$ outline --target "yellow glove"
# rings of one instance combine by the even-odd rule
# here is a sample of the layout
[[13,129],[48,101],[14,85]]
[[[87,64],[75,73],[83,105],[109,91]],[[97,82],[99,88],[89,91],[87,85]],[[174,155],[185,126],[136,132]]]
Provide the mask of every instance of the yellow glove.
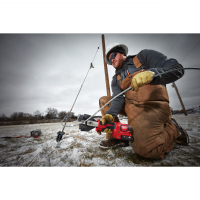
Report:
[[[114,119],[112,115],[108,114],[106,114],[106,115],[102,117],[100,121],[101,121],[103,125],[107,122],[114,122]],[[112,133],[112,130],[107,128],[102,132],[108,133]]]
[[134,91],[138,91],[139,89],[139,87],[149,84],[153,79],[153,77],[155,73],[150,71],[143,71],[145,72],[141,72],[136,75],[132,78],[131,84],[133,88]]

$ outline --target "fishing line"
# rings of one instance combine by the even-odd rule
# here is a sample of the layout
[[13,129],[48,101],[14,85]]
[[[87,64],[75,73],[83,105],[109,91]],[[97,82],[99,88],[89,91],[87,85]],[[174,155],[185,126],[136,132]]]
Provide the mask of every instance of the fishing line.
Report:
[[95,55],[92,62],[92,64],[94,60],[98,51],[100,47],[101,41],[100,42],[100,43],[98,47]]

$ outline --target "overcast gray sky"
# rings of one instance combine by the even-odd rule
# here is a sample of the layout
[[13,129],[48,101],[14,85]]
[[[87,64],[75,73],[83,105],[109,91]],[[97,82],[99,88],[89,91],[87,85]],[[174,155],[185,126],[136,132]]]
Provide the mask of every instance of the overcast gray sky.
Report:
[[[68,111],[70,110],[97,50],[100,43],[100,47],[93,62],[94,69],[91,69],[80,93],[73,110],[76,115],[82,113],[92,114],[99,109],[98,101],[100,97],[106,95],[106,90],[102,49],[101,38],[101,34],[0,34],[0,114],[5,114],[8,116],[14,112],[23,112],[33,114],[37,109],[44,113],[48,107],[56,108],[59,111]],[[153,49],[164,53],[166,56],[177,59],[184,67],[200,67],[200,34],[105,34],[105,39],[106,45],[115,42],[127,45],[129,49],[128,55],[134,55],[143,49]],[[178,88],[184,104],[186,108],[200,105],[200,71],[194,70],[187,70],[183,78],[175,82]],[[170,106],[174,109],[182,109],[174,88],[173,90],[170,83],[167,87],[170,99]],[[113,67],[108,65],[109,79],[110,83],[115,71]]]

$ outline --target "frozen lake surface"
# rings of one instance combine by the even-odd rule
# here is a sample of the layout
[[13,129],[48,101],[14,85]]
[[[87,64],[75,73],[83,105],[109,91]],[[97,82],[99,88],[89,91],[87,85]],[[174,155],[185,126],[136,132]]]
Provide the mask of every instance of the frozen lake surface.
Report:
[[[62,127],[60,123],[24,125],[6,126],[0,126],[0,137],[11,136],[11,137],[22,136],[30,136],[30,131],[41,128],[42,134],[39,138],[24,138],[0,139],[0,166],[51,166],[51,167],[55,166],[78,167],[83,166],[100,167],[104,167],[108,166],[115,167],[150,166],[200,166],[200,114],[192,114],[187,116],[181,115],[175,115],[173,116],[178,122],[188,133],[190,141],[189,146],[175,145],[173,150],[167,154],[164,160],[154,160],[142,158],[134,153],[131,146],[118,149],[103,150],[99,149],[99,143],[103,140],[105,140],[105,134],[98,135],[94,129],[88,132],[81,132],[76,125],[76,127],[65,128],[65,134],[59,145],[57,145],[56,138],[57,132],[62,130]],[[122,120],[123,124],[128,122],[126,120]]]

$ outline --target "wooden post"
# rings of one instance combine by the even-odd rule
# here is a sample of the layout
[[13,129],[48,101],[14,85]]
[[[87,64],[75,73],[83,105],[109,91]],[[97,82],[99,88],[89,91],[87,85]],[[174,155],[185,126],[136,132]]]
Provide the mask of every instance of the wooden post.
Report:
[[105,76],[106,88],[107,92],[107,96],[111,96],[110,89],[109,79],[108,74],[107,65],[105,61],[105,44],[104,35],[102,35],[102,45],[103,49],[102,47],[103,51],[103,56],[104,66]]
[[183,112],[186,116],[187,114],[187,112],[186,111],[183,103],[180,95],[178,91],[178,89],[174,82],[173,81],[172,85],[175,89],[177,94],[183,110]]

